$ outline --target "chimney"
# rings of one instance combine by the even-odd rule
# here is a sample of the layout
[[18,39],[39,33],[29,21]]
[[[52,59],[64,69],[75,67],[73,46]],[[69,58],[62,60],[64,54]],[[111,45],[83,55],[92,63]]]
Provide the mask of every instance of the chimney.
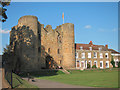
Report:
[[108,45],[106,43],[105,47],[108,49]]
[[92,41],[90,41],[89,44],[92,45],[93,45]]

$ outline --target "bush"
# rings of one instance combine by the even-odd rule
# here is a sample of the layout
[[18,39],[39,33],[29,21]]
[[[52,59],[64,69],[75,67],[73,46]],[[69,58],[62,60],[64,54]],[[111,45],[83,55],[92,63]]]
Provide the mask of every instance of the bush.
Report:
[[93,65],[92,68],[97,68],[96,65]]
[[118,68],[120,68],[120,60],[118,63]]
[[87,68],[90,68],[90,64],[87,63]]
[[115,67],[115,61],[113,60],[112,59],[111,63],[113,67],[114,69]]
[[112,57],[111,63],[113,67],[114,69],[115,67],[115,62],[113,56]]

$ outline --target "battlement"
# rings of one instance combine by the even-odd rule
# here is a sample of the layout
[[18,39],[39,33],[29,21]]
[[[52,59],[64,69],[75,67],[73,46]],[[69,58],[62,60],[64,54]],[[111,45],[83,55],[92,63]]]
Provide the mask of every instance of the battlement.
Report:
[[19,24],[19,21],[24,19],[29,18],[37,19],[37,20],[39,19],[35,16],[31,15],[27,15],[20,17],[18,21]]
[[[21,45],[22,45],[21,42],[24,42],[24,44],[28,45],[32,45],[30,47],[26,46],[25,48],[25,45],[18,47],[19,52],[18,55],[18,56],[22,62],[23,63],[23,67],[25,67],[26,71],[28,69],[34,70],[34,69],[38,70],[43,67],[45,67],[49,68],[48,64],[50,61],[48,60],[53,59],[51,60],[55,62],[51,65],[50,65],[52,68],[52,65],[59,65],[65,68],[74,68],[75,66],[75,56],[74,39],[74,24],[70,23],[66,23],[55,27],[57,28],[53,29],[51,25],[46,25],[44,28],[44,24],[41,24],[36,16],[29,15],[21,17],[18,21],[18,25],[14,26],[11,31],[10,38],[11,45],[16,43],[14,42],[18,41],[20,46]],[[27,66],[24,66],[25,65],[26,61],[28,63]],[[20,42],[20,40],[24,40],[22,41]],[[22,29],[22,34],[21,32]],[[28,61],[29,59],[29,63]],[[47,60],[49,61],[46,61]],[[54,67],[55,69],[55,66]]]

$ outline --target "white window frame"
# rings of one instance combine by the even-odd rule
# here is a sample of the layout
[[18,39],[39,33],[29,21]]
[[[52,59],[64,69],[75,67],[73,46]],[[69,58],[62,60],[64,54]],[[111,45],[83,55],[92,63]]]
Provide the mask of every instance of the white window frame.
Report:
[[85,53],[83,51],[81,54],[81,58],[85,58]]
[[85,60],[86,67],[85,67],[87,70],[87,60]]
[[105,68],[109,68],[109,61],[106,61],[107,64],[108,62],[108,66]]
[[89,47],[90,51],[92,51],[92,47]]
[[[76,68],[80,68],[81,67],[80,62],[80,60],[76,60]],[[79,61],[79,67],[77,67],[77,61]]]
[[99,51],[103,50],[101,49],[103,48],[99,47]]
[[[108,53],[105,53],[105,57],[107,58],[108,58]],[[107,54],[107,57],[106,56]]]
[[84,47],[80,46],[80,50],[83,50],[83,48]]
[[76,52],[75,55],[76,58],[78,58],[78,52]]
[[101,64],[102,62],[102,68],[100,65],[100,69],[103,69],[103,61],[100,61]]
[[118,67],[117,62],[119,62],[119,60],[118,59],[114,59],[115,65],[115,67]]
[[[81,68],[85,69],[83,68],[85,68],[85,62],[83,61],[81,61]],[[83,63],[83,67],[82,67],[82,63]]]
[[98,52],[93,52],[94,55],[95,53],[96,55],[96,57],[94,56],[94,58],[96,58],[97,58],[97,53]]
[[90,60],[89,61],[91,65],[89,66],[92,67],[92,61]]
[[97,61],[95,59],[94,64],[96,61],[96,67],[98,67]]
[[88,53],[88,58],[91,58],[91,52]]
[[103,53],[100,53],[100,58],[103,58]]

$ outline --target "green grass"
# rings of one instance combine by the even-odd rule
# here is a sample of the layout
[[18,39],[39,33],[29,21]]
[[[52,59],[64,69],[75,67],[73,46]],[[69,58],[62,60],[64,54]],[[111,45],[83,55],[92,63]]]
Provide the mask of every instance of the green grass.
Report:
[[[26,81],[22,79],[22,78],[17,75],[13,73],[12,72],[13,80],[13,85],[12,83],[14,89],[15,88],[38,88],[38,87],[30,84]],[[11,76],[9,72],[6,78],[8,81],[9,82],[11,82],[11,77],[9,76]]]
[[63,83],[67,84],[78,85],[83,86],[98,87],[114,88],[118,88],[118,70],[116,69],[111,69],[113,70],[107,69],[105,70],[86,70],[82,71],[78,70],[69,70],[70,74],[64,74],[62,73],[61,75],[61,73],[57,75],[50,76],[46,76],[38,77],[36,78],[41,79],[50,80]]

